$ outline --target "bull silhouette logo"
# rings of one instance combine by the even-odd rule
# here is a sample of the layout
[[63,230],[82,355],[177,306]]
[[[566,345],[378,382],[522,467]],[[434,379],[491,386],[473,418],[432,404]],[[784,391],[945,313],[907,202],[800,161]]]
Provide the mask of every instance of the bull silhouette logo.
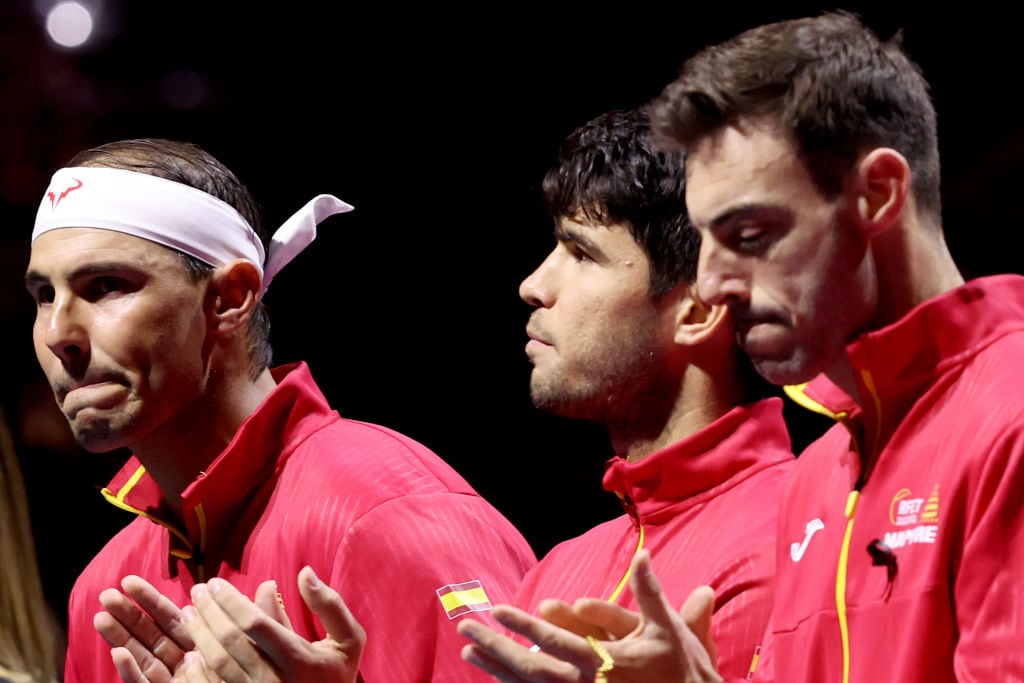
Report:
[[55,209],[59,204],[69,193],[82,187],[83,183],[79,179],[72,178],[73,184],[68,186],[58,193],[54,188],[48,191],[46,196],[50,200],[51,208]]

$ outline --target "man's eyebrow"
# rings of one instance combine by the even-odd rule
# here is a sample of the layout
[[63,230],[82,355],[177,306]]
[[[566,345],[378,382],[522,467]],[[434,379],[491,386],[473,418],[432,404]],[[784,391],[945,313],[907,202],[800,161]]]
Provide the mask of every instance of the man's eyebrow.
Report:
[[579,230],[571,229],[559,225],[554,231],[554,235],[557,241],[579,244],[585,248],[597,250],[599,248]]
[[708,228],[713,229],[764,210],[770,207],[762,203],[752,202],[748,202],[728,207],[729,208],[713,217],[708,223]]
[[26,272],[24,279],[26,288],[30,289],[38,285],[49,283],[49,278],[37,271],[33,270],[30,270]]
[[[70,280],[96,275],[139,270],[136,266],[120,261],[104,261],[85,264],[74,269],[67,278]],[[37,284],[50,282],[50,278],[37,270],[31,269],[25,275],[26,286],[32,286]]]

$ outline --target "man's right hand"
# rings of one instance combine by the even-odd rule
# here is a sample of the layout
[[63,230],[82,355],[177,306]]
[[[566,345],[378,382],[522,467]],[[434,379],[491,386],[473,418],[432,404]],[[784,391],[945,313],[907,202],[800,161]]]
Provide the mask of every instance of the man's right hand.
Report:
[[719,683],[723,680],[715,668],[716,652],[709,633],[715,595],[709,586],[698,587],[688,598],[679,613],[668,603],[651,569],[649,553],[641,550],[633,559],[631,585],[641,611],[637,613],[601,600],[581,599],[572,605],[552,600],[541,603],[542,620],[509,606],[496,606],[490,614],[503,626],[537,644],[540,651],[531,650],[474,620],[463,620],[458,631],[472,640],[463,650],[464,659],[489,673],[502,683],[563,681],[569,683],[594,680],[602,664],[607,664],[607,679],[620,683]]
[[367,635],[336,591],[319,580],[310,567],[304,567],[298,575],[299,590],[307,607],[321,620],[328,637],[313,644],[295,633],[278,596],[276,583],[272,580],[261,583],[251,601],[226,580],[217,578],[192,588],[193,605],[180,609],[141,577],[129,576],[122,581],[123,592],[110,588],[99,596],[104,609],[95,616],[93,625],[112,647],[111,656],[124,683],[237,683],[318,682],[347,683],[360,680],[358,670]]
[[175,683],[222,681],[229,683],[318,683],[322,682],[349,683],[358,680],[358,669],[367,634],[350,612],[338,593],[320,580],[310,567],[304,567],[298,575],[299,589],[305,603],[324,625],[326,638],[312,643],[294,632],[277,594],[276,583],[268,580],[259,586],[254,600],[250,600],[224,579],[215,578],[205,585],[199,584],[192,591],[193,606],[185,607],[183,613],[184,623],[195,643],[195,652],[189,654],[173,679]]
[[94,627],[111,646],[111,656],[121,678],[127,683],[170,683],[175,670],[183,660],[185,652],[193,648],[194,643],[183,623],[181,609],[140,576],[128,575],[121,582],[122,591],[112,588],[101,592],[99,599],[104,609],[94,616]]

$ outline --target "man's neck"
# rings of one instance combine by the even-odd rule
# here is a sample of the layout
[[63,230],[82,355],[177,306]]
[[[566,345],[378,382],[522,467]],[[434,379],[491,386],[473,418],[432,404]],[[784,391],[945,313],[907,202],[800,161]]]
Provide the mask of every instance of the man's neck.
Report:
[[922,303],[963,284],[964,280],[945,242],[941,225],[937,220],[921,215],[911,205],[900,222],[874,238],[871,244],[871,251],[878,274],[876,314],[869,329],[878,329],[894,322]]
[[[637,409],[633,411],[634,419],[622,419],[609,421],[607,427],[615,453],[632,462],[636,462],[656,452],[693,435],[707,427],[737,406],[747,402],[750,398],[747,389],[736,375],[735,368],[721,369],[717,372],[709,373],[691,365],[676,395],[662,411],[654,410],[648,402],[633,402]],[[661,415],[657,423],[645,418]]]
[[[880,329],[898,321],[919,305],[964,284],[964,279],[945,244],[940,226],[911,222],[905,223],[875,238],[872,248],[878,275],[875,314],[859,335]],[[845,348],[839,358],[825,373],[831,381],[841,388],[860,404],[854,373]]]
[[141,443],[132,445],[132,451],[155,481],[177,516],[181,514],[181,494],[223,451],[232,440],[243,422],[255,411],[276,385],[269,370],[265,370],[254,380],[245,373],[225,377],[221,374],[211,378],[202,396],[190,406],[165,424]]

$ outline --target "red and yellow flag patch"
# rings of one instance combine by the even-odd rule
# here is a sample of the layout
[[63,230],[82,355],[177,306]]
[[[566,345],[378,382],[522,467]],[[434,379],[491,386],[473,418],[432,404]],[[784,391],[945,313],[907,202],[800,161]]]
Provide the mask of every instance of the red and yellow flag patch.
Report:
[[449,619],[454,619],[459,616],[470,612],[487,611],[493,607],[479,579],[466,582],[447,585],[437,589],[436,592]]

